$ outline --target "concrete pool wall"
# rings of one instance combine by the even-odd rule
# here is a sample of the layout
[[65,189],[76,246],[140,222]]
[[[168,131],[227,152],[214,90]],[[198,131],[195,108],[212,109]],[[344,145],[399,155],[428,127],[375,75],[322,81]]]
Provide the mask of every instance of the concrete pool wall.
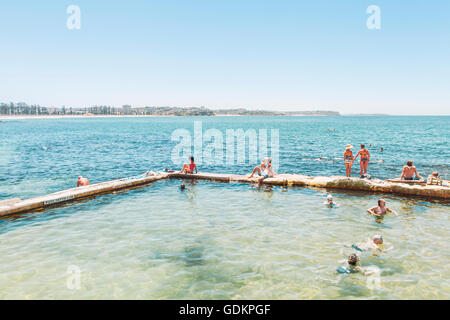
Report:
[[[0,217],[5,216],[53,207],[66,203],[73,202],[102,194],[113,193],[116,191],[143,186],[155,181],[168,178],[179,179],[195,179],[228,182],[253,183],[257,182],[256,178],[251,179],[244,175],[201,173],[195,174],[165,173],[160,173],[150,176],[143,176],[135,178],[129,178],[104,182],[82,187],[69,189],[47,195],[25,200],[17,198],[0,201]],[[370,180],[355,178],[348,178],[340,176],[333,176],[329,177],[321,176],[313,177],[296,174],[278,174],[276,177],[264,179],[263,184],[283,186],[302,186],[311,187],[361,191],[387,193],[408,196],[417,196],[438,199],[450,199],[450,188],[445,186],[433,186],[378,180],[379,179]],[[443,183],[448,185],[448,180]]]

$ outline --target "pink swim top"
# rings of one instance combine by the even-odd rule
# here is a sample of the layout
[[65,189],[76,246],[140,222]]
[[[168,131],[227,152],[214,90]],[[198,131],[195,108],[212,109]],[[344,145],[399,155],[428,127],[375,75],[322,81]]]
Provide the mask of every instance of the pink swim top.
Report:
[[193,172],[195,165],[194,163],[190,163],[189,165],[189,169]]

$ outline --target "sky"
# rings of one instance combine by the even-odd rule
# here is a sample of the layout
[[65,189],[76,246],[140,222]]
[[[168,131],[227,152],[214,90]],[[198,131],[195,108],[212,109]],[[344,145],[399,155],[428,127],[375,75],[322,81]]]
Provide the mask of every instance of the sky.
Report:
[[[0,2],[0,102],[23,102],[48,106],[82,107],[96,105],[168,106],[264,109],[278,111],[333,110],[344,114],[367,113],[450,115],[450,0],[415,1],[399,0],[322,0],[306,1],[200,0],[120,1],[88,0],[6,1]],[[67,29],[67,7],[76,4],[80,9],[80,29]],[[369,29],[365,23],[370,16],[366,11],[371,4],[380,7],[380,29]]]

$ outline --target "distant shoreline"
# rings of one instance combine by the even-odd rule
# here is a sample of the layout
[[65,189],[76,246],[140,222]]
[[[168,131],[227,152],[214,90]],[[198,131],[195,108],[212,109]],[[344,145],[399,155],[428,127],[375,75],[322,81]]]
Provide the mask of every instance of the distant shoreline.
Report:
[[[330,117],[328,116],[336,117],[335,115],[304,115],[300,114],[288,115],[252,115],[230,114],[220,114],[216,115],[206,116],[187,115],[183,116],[173,115],[11,115],[13,116],[5,115],[0,115],[0,121],[9,120],[16,120],[39,119],[80,119],[103,118],[150,118],[173,117]],[[371,114],[363,115],[365,114],[342,114],[337,117],[349,117],[355,116],[372,117],[380,116],[382,117],[413,116],[418,116],[443,117],[447,117],[450,115],[407,115]]]
[[13,120],[36,119],[62,119],[67,118],[67,119],[102,118],[133,118],[172,117],[308,117],[317,116],[324,117],[329,115],[272,115],[251,115],[229,114],[216,114],[218,115],[205,116],[187,115],[183,116],[173,115],[11,115],[13,116],[5,115],[0,115],[0,120]]

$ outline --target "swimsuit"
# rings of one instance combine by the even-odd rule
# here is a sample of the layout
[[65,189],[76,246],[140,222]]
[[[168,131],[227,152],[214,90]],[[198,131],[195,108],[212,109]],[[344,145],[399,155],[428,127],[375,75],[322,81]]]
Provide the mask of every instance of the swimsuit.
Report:
[[195,172],[194,171],[195,164],[191,164],[193,163],[189,164],[189,169],[191,172]]
[[358,271],[360,270],[349,267],[339,266],[336,271],[339,273],[344,274],[344,273],[346,274],[350,274],[360,272]]
[[352,155],[351,153],[349,154],[345,154],[344,157],[344,163],[349,164],[351,164],[353,160],[352,159]]
[[269,176],[265,170],[264,172],[258,173],[260,176],[265,178],[265,179],[269,177]]
[[369,154],[368,150],[364,149],[360,151],[361,157],[361,162],[365,163],[366,162],[370,159],[368,159]]

